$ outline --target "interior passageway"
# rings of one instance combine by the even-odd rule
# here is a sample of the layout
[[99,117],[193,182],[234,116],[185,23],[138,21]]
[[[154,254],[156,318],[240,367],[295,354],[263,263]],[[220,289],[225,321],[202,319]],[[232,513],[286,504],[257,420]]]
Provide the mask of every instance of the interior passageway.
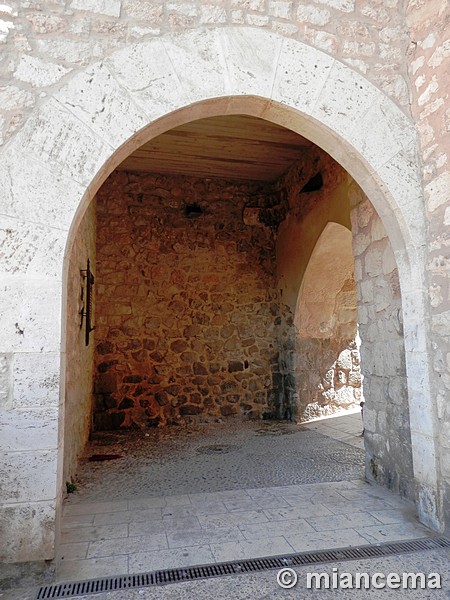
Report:
[[[350,198],[354,182],[340,166],[309,141],[283,127],[252,117],[237,115],[199,120],[171,130],[137,150],[108,178],[86,212],[72,250],[69,283],[75,288],[77,271],[89,260],[95,276],[92,311],[95,328],[87,345],[82,330],[69,326],[67,339],[65,481],[73,478],[77,460],[90,431],[147,429],[238,416],[243,419],[275,418],[300,421],[359,405],[360,397],[360,385],[358,348],[354,346],[350,360],[355,368],[338,368],[332,388],[324,386],[327,372],[345,348],[343,337],[351,344],[356,330],[356,300],[351,251]],[[305,300],[304,289],[312,289],[305,279],[322,281],[332,278],[340,281],[330,288],[328,326],[318,334],[308,326],[308,306],[319,301],[314,292]],[[328,265],[310,267],[325,229],[332,245],[345,255],[345,282],[339,272]],[[76,323],[80,309],[85,310],[86,294],[82,285],[81,301],[76,289],[69,290],[69,323]]]
[[[69,269],[64,478],[71,493],[64,508],[58,572],[59,579],[90,577],[277,554],[414,537],[427,534],[415,523],[410,502],[364,482],[364,477],[412,499],[412,461],[398,274],[389,239],[368,198],[345,170],[320,148],[288,129],[254,117],[235,115],[203,119],[182,125],[148,142],[124,161],[103,184],[82,218],[72,249]],[[93,272],[92,317],[95,328],[88,340],[78,320],[88,301],[85,277],[78,291],[79,274],[88,259]],[[365,438],[359,404],[365,398]],[[389,345],[389,365],[379,350]]]

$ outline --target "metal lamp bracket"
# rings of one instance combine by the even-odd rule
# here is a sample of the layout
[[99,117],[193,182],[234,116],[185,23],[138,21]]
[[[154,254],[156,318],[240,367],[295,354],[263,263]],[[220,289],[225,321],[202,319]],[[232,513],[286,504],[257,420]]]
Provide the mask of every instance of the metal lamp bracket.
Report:
[[80,313],[81,315],[81,327],[83,326],[83,322],[85,318],[85,343],[87,347],[89,344],[90,333],[96,328],[92,326],[92,314],[93,304],[92,299],[93,291],[93,287],[95,279],[90,267],[90,261],[88,258],[87,263],[87,268],[83,270],[80,270],[81,275],[85,281],[83,296],[84,303]]

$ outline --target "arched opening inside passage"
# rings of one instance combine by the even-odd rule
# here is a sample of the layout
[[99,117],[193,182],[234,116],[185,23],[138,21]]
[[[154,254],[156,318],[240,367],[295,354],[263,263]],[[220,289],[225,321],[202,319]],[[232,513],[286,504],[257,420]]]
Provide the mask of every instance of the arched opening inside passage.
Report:
[[320,235],[307,266],[299,292],[294,323],[296,339],[296,363],[298,404],[297,411],[301,420],[335,414],[349,407],[353,408],[363,402],[362,383],[359,348],[360,344],[357,321],[357,303],[351,231],[341,224],[329,222]]

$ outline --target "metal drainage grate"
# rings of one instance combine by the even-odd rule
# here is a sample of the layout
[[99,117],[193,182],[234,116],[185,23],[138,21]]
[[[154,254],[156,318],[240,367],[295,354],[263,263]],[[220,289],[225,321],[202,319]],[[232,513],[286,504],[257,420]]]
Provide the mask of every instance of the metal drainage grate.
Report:
[[450,547],[450,539],[442,538],[425,538],[408,541],[385,543],[376,546],[372,545],[326,550],[273,557],[262,558],[190,567],[133,575],[127,575],[44,586],[39,589],[37,596],[37,600],[73,597],[120,590],[164,585],[181,582],[232,575],[258,572],[290,566],[300,566],[319,563],[371,558]]

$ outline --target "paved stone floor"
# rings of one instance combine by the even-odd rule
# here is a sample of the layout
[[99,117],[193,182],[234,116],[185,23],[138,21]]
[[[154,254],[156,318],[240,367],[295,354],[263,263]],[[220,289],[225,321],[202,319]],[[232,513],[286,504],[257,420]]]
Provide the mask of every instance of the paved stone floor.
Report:
[[[413,505],[381,488],[364,483],[364,459],[361,416],[355,413],[298,426],[285,423],[262,422],[241,424],[233,422],[160,431],[148,436],[140,432],[130,435],[98,435],[88,447],[77,478],[78,490],[65,501],[61,544],[56,562],[56,581],[67,581],[263,556],[422,537],[430,533],[416,521]],[[309,591],[304,589],[304,575],[312,568],[297,569],[300,585],[294,590],[283,590],[276,585],[276,572],[218,578],[155,588],[94,595],[99,600],[171,599],[278,599],[312,597],[335,598],[336,590]],[[332,565],[351,572],[437,571],[444,576],[444,590],[405,590],[410,598],[449,597],[449,552],[443,550],[331,565],[320,565],[320,570],[331,573]],[[11,576],[10,581],[16,584],[16,590],[0,585],[0,599],[5,600],[32,600],[37,590],[31,583],[33,577],[23,577],[23,588],[19,589],[22,578]],[[94,454],[118,454],[120,459],[102,462],[89,462],[88,457]],[[355,591],[351,597],[372,598],[374,593],[390,595],[393,590]],[[405,591],[395,589],[396,597]]]
[[62,536],[57,563],[57,580],[65,581],[257,557],[420,537],[429,534],[415,519],[413,506],[385,490],[364,483],[361,416],[354,414],[311,423],[307,426],[268,422],[259,423],[206,425],[175,431],[155,432],[155,436],[100,435],[90,444],[86,454],[120,454],[123,458],[105,462],[83,462],[79,475],[79,491],[68,498],[64,508]]

